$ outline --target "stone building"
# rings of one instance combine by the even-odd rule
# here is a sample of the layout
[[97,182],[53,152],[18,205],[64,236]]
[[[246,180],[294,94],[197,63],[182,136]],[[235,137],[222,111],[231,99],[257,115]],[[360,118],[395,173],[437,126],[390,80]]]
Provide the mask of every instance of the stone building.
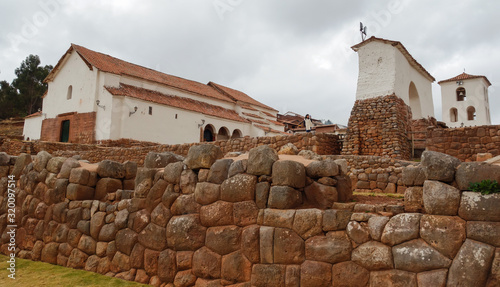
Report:
[[192,143],[250,136],[276,135],[284,132],[284,125],[276,121],[278,111],[254,99],[242,92],[211,82],[205,84],[166,74],[72,44],[45,80],[48,85],[48,91],[43,97],[42,111],[26,118],[24,130],[24,138],[80,143],[88,143],[105,140],[129,139],[169,144]]
[[442,113],[443,121],[450,127],[474,126],[487,125],[491,125],[488,92],[488,87],[492,85],[489,80],[484,76],[478,75],[471,75],[464,72],[458,76],[437,82],[441,86],[442,108]]

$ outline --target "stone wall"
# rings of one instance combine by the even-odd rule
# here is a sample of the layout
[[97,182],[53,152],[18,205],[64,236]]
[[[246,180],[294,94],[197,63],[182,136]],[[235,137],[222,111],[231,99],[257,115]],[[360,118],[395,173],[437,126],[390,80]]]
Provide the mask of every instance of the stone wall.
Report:
[[[499,167],[477,164],[463,164],[450,157],[427,153],[420,164],[402,170],[402,180],[413,189],[407,190],[406,206],[339,203],[342,199],[349,201],[350,189],[346,175],[346,162],[329,160],[315,161],[305,167],[301,163],[277,159],[276,151],[265,146],[253,149],[246,160],[222,159],[221,149],[208,144],[191,148],[185,160],[173,154],[148,153],[143,169],[130,162],[124,164],[108,161],[88,165],[42,152],[36,156],[22,155],[14,158],[0,153],[1,190],[0,211],[1,252],[8,255],[7,216],[7,174],[16,176],[16,234],[16,256],[100,273],[157,286],[346,286],[446,286],[498,286],[500,277],[500,195],[483,196],[465,190],[464,183],[493,175],[500,177]],[[132,180],[136,183],[134,190],[126,190]]]
[[494,126],[482,126],[447,129],[432,127],[427,128],[427,135],[426,146],[428,150],[435,151],[448,154],[456,157],[463,161],[475,161],[478,153],[490,153],[494,156],[500,155],[500,125]]
[[411,145],[408,132],[411,130],[411,109],[405,104],[403,100],[394,95],[388,96],[356,101],[350,115],[347,133],[342,152],[343,155],[373,155],[408,160],[411,156]]
[[[123,139],[115,141],[105,141],[101,144],[90,144],[68,143],[35,141],[31,142],[21,142],[13,140],[5,139],[1,145],[0,152],[5,152],[12,155],[17,155],[31,151],[31,154],[35,154],[41,151],[46,151],[55,156],[62,156],[67,157],[78,156],[82,159],[95,163],[105,160],[112,160],[120,162],[133,161],[142,166],[147,153],[151,151],[160,152],[172,152],[179,155],[186,155],[190,147],[194,145],[199,145],[204,143],[196,143],[173,145],[160,145],[148,142],[140,142],[132,140]],[[321,155],[329,155],[340,154],[340,146],[338,142],[338,136],[331,134],[318,134],[304,133],[290,136],[282,135],[271,137],[249,137],[227,140],[216,141],[211,143],[220,147],[223,153],[236,152],[246,152],[255,147],[262,145],[267,145],[279,152],[281,147],[289,143],[293,144],[300,150],[309,150]]]

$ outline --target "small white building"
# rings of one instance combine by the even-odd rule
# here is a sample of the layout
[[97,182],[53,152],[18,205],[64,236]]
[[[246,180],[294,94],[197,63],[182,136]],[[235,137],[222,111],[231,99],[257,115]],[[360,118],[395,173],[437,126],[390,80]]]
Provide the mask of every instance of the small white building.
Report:
[[443,121],[450,127],[474,126],[485,125],[491,125],[490,111],[489,107],[488,88],[491,84],[489,80],[484,76],[478,75],[472,75],[464,73],[457,76],[446,80],[439,81],[438,83],[441,87],[442,107],[442,113]]
[[48,85],[48,90],[43,99],[42,111],[25,118],[24,137],[35,140],[87,143],[105,140],[129,139],[167,144],[178,144],[217,140],[250,136],[254,137],[284,133],[284,125],[276,121],[278,111],[253,99],[244,93],[212,82],[205,84],[166,74],[72,44],[45,80]]
[[400,42],[372,37],[352,47],[352,49],[358,53],[359,61],[359,72],[356,96],[356,100],[360,100],[386,96],[394,94],[403,100],[407,105],[411,107],[413,119],[434,117],[434,111],[432,95],[432,84],[435,80],[410,54]]

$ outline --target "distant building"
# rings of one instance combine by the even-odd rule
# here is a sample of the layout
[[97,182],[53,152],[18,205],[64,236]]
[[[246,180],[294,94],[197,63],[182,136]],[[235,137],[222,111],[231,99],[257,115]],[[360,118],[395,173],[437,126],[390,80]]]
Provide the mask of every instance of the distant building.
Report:
[[488,94],[488,87],[492,85],[489,80],[484,76],[466,74],[465,72],[457,76],[437,83],[441,86],[442,108],[442,113],[443,121],[450,127],[491,125],[491,123]]
[[[290,111],[284,114],[278,114],[278,121],[285,125],[285,131],[289,133],[301,132],[305,132],[304,121],[304,116]],[[347,126],[336,124],[332,124],[330,120],[329,120],[324,123],[320,120],[312,118],[311,119],[314,125],[311,130],[317,133],[331,133],[339,135],[344,135],[346,132]]]
[[431,86],[435,79],[426,71],[424,67],[417,62],[400,42],[372,37],[352,47],[352,49],[358,53],[359,59],[359,72],[356,96],[356,100],[362,100],[386,96],[394,94],[405,102],[405,104],[411,107],[413,119],[434,117],[434,111]]
[[104,140],[130,139],[168,144],[176,144],[209,141],[250,136],[276,135],[284,132],[284,125],[277,121],[277,110],[262,103],[239,91],[211,82],[204,84],[159,72],[72,44],[45,80],[48,85],[48,90],[43,99],[42,111],[25,118],[24,138],[66,142],[89,143]]

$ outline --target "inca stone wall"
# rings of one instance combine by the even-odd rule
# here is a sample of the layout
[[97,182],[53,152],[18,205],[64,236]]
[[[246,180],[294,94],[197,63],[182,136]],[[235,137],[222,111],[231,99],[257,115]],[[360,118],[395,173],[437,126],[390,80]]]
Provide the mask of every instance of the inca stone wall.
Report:
[[[148,142],[139,142],[125,139],[114,141],[107,141],[102,144],[86,144],[70,143],[48,142],[35,141],[31,142],[23,142],[6,139],[1,144],[0,151],[13,155],[18,155],[22,153],[36,154],[41,151],[46,151],[55,156],[71,157],[76,155],[85,160],[95,163],[105,160],[112,160],[120,162],[133,161],[142,167],[146,154],[151,151],[162,152],[172,152],[176,154],[185,156],[191,146],[203,144],[197,143],[173,145],[160,145]],[[267,145],[279,152],[282,146],[290,143],[295,145],[300,150],[309,150],[321,155],[329,155],[340,154],[340,146],[338,142],[338,136],[331,134],[318,134],[305,133],[293,135],[282,135],[271,137],[249,137],[227,140],[216,141],[211,143],[220,147],[224,154],[231,152],[246,152],[255,147],[262,145]]]
[[[151,153],[146,156],[144,169],[135,164],[104,161],[92,166],[69,158],[53,157],[44,151],[33,157],[25,154],[17,157],[0,154],[1,190],[0,228],[2,253],[7,253],[7,174],[16,176],[17,257],[47,262],[158,286],[446,286],[498,286],[500,278],[500,194],[486,196],[466,191],[465,183],[494,175],[500,180],[499,167],[473,163],[461,163],[455,158],[431,152],[425,154],[421,164],[403,169],[401,178],[409,187],[404,205],[372,205],[340,202],[349,200],[351,194],[346,172],[346,161],[327,160],[315,161],[306,166],[296,161],[279,160],[274,149],[263,146],[251,150],[248,160],[223,159],[221,149],[212,145],[193,146],[185,159],[169,153]],[[133,181],[136,189],[128,190]]]
[[478,153],[490,153],[494,156],[500,155],[500,125],[494,126],[483,126],[445,129],[434,127],[429,127],[427,130],[427,137],[426,146],[428,150],[445,153],[456,157],[463,161],[475,161]]
[[405,104],[403,100],[394,95],[388,96],[356,101],[350,115],[347,133],[342,152],[343,155],[373,155],[408,160],[411,156],[411,144],[409,138],[409,132],[411,129],[411,109]]

